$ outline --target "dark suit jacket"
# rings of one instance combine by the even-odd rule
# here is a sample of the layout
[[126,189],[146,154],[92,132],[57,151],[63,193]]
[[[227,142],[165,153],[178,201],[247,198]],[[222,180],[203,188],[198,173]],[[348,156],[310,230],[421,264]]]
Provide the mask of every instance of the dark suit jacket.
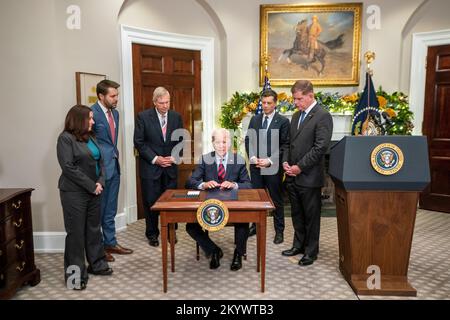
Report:
[[310,112],[297,130],[301,112],[297,112],[292,116],[290,131],[290,142],[289,151],[283,157],[283,162],[287,162],[291,165],[298,165],[302,172],[294,178],[286,176],[287,182],[295,182],[296,185],[307,187],[322,187],[324,183],[324,157],[329,147],[333,129],[333,122],[330,113],[317,104]]
[[[117,110],[113,109],[112,114],[116,125],[115,129],[115,133],[116,139],[114,144],[113,144],[109,126],[109,123],[107,118],[100,106],[98,102],[91,106],[93,113],[95,124],[93,125],[93,129],[102,154],[106,175],[106,180],[110,179],[114,173],[116,163],[119,164],[116,160],[119,156],[119,152],[117,148],[118,134],[119,130],[119,114]],[[119,173],[120,175],[120,168],[118,165]]]
[[[105,183],[104,175],[105,176],[104,168],[102,158],[100,158],[100,174],[97,178],[96,169],[97,162],[93,157],[86,143],[84,142],[77,141],[74,135],[73,135],[65,131],[59,135],[57,143],[57,153],[58,161],[61,167],[62,173],[59,179],[58,188],[62,191],[95,193],[96,183],[101,183],[103,187]],[[94,143],[99,147],[97,140],[93,139]]]
[[[211,153],[203,155],[191,176],[186,183],[186,188],[191,189],[198,189],[198,186],[203,182],[214,181],[218,182],[218,174],[217,165],[214,159],[215,159],[215,152],[211,152]],[[252,188],[250,180],[245,163],[245,160],[240,156],[234,153],[229,153],[226,169],[225,181],[236,182],[239,189],[248,189]]]
[[[261,154],[259,146],[260,142],[259,130],[262,128],[264,113],[261,113],[252,117],[249,124],[248,130],[255,130],[257,137],[256,141],[250,141],[249,132],[247,130],[247,134],[245,138],[245,147],[247,155],[249,159],[253,156],[260,158],[270,158],[272,162],[278,161],[281,168],[281,162],[283,158],[283,154],[289,149],[289,120],[285,117],[277,113],[276,112],[267,131],[266,140],[265,142],[267,146],[267,154]],[[278,130],[279,147],[272,151],[271,139],[273,131],[271,130]]]
[[177,179],[177,165],[173,164],[171,167],[163,168],[151,162],[156,156],[171,156],[172,149],[183,139],[181,138],[176,141],[171,141],[171,135],[174,130],[183,128],[183,122],[180,114],[172,110],[168,110],[166,141],[164,141],[160,123],[155,108],[151,108],[139,113],[136,119],[134,135],[134,144],[139,152],[140,177],[146,179],[159,179],[164,170],[172,179]]

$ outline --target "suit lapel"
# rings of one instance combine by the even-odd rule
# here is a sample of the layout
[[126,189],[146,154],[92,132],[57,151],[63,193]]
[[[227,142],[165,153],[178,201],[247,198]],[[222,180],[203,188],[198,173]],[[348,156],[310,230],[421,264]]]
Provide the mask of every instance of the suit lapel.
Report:
[[[301,132],[306,126],[314,116],[318,109],[318,105],[317,103],[307,115],[303,121],[298,128],[295,134],[293,139],[295,139]],[[300,112],[298,112],[298,116],[296,119],[296,126],[298,126],[298,123],[300,119]]]
[[228,153],[228,159],[227,164],[225,177],[225,181],[230,181],[229,177],[231,173],[232,169],[233,168],[235,163],[234,154],[232,153]]
[[268,130],[273,129],[278,127],[279,118],[279,114],[277,113],[275,113],[274,117],[273,117],[271,122],[268,128]]
[[212,152],[211,155],[214,160],[212,164],[209,164],[211,167],[210,171],[212,175],[212,179],[215,181],[218,181],[218,172],[215,153],[216,152]]

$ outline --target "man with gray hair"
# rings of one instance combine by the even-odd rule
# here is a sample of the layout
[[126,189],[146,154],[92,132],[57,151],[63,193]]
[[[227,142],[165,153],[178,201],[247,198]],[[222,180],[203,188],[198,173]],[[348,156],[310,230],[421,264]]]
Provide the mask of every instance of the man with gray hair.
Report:
[[175,189],[177,186],[177,178],[178,172],[174,157],[172,155],[172,151],[181,139],[174,141],[171,140],[171,135],[175,130],[183,128],[183,122],[180,114],[170,109],[170,95],[167,89],[163,87],[157,87],[153,93],[153,101],[154,107],[143,111],[138,114],[135,124],[134,140],[134,144],[139,153],[139,173],[141,182],[142,196],[146,222],[146,229],[145,233],[150,245],[155,247],[159,246],[158,235],[159,237],[158,220],[159,212],[149,210],[164,191],[168,189]]
[[[224,128],[213,130],[212,139],[213,146],[215,151],[203,155],[191,176],[186,183],[186,188],[191,189],[205,190],[220,189],[250,189],[251,185],[244,159],[235,153],[229,152],[231,144],[230,133]],[[207,233],[203,231],[198,223],[186,223],[186,229],[188,233],[199,245],[211,259],[210,264],[210,269],[215,269],[219,267],[223,252],[209,237]],[[236,246],[230,268],[233,272],[242,268],[242,257],[246,251],[246,245],[248,237],[248,223],[235,223],[235,238]]]

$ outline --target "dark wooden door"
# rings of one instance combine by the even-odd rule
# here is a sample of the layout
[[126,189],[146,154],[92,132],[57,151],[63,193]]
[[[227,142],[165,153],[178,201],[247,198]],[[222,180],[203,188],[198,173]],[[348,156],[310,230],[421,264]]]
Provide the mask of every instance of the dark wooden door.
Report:
[[[132,45],[133,59],[134,106],[135,115],[144,110],[153,107],[152,97],[154,89],[159,86],[163,86],[170,92],[171,98],[171,109],[176,111],[181,114],[184,128],[190,131],[192,140],[187,142],[191,144],[191,159],[193,159],[194,151],[194,140],[196,138],[200,141],[201,137],[195,137],[193,130],[195,121],[201,121],[201,68],[200,51],[178,49],[135,44]],[[178,174],[178,188],[183,188],[186,180],[194,168],[193,160],[190,164],[180,164]],[[141,196],[141,191],[139,175],[139,164],[136,160],[136,172],[138,215],[139,219],[144,218]]]
[[429,47],[427,59],[427,76],[425,94],[424,118],[423,123],[423,134],[427,136],[430,162],[431,183],[427,189],[421,194],[420,203],[420,207],[429,210],[448,212],[450,213],[450,45]]

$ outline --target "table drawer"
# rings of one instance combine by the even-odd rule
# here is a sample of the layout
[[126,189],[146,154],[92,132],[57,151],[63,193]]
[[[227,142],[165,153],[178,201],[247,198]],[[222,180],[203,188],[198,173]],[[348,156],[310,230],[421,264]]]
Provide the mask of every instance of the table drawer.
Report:
[[15,197],[5,202],[0,205],[0,221],[4,220],[8,217],[12,215],[19,214],[17,213],[29,212],[30,206],[30,199],[29,194],[25,193],[25,194],[18,195]]
[[0,271],[0,294],[3,288],[5,289],[13,285],[18,280],[25,275],[36,268],[33,263],[28,261],[27,259],[23,259],[15,262],[8,266],[7,268]]
[[23,233],[18,235],[18,237],[0,246],[0,270],[5,268],[12,263],[16,262],[14,261],[25,260],[26,258],[26,252],[31,249],[31,245],[29,237],[29,234]]
[[4,243],[8,242],[14,238],[16,238],[19,234],[23,233],[29,229],[31,229],[31,223],[29,215],[24,212],[17,212],[17,213],[8,217],[2,222],[0,222],[0,243]]

